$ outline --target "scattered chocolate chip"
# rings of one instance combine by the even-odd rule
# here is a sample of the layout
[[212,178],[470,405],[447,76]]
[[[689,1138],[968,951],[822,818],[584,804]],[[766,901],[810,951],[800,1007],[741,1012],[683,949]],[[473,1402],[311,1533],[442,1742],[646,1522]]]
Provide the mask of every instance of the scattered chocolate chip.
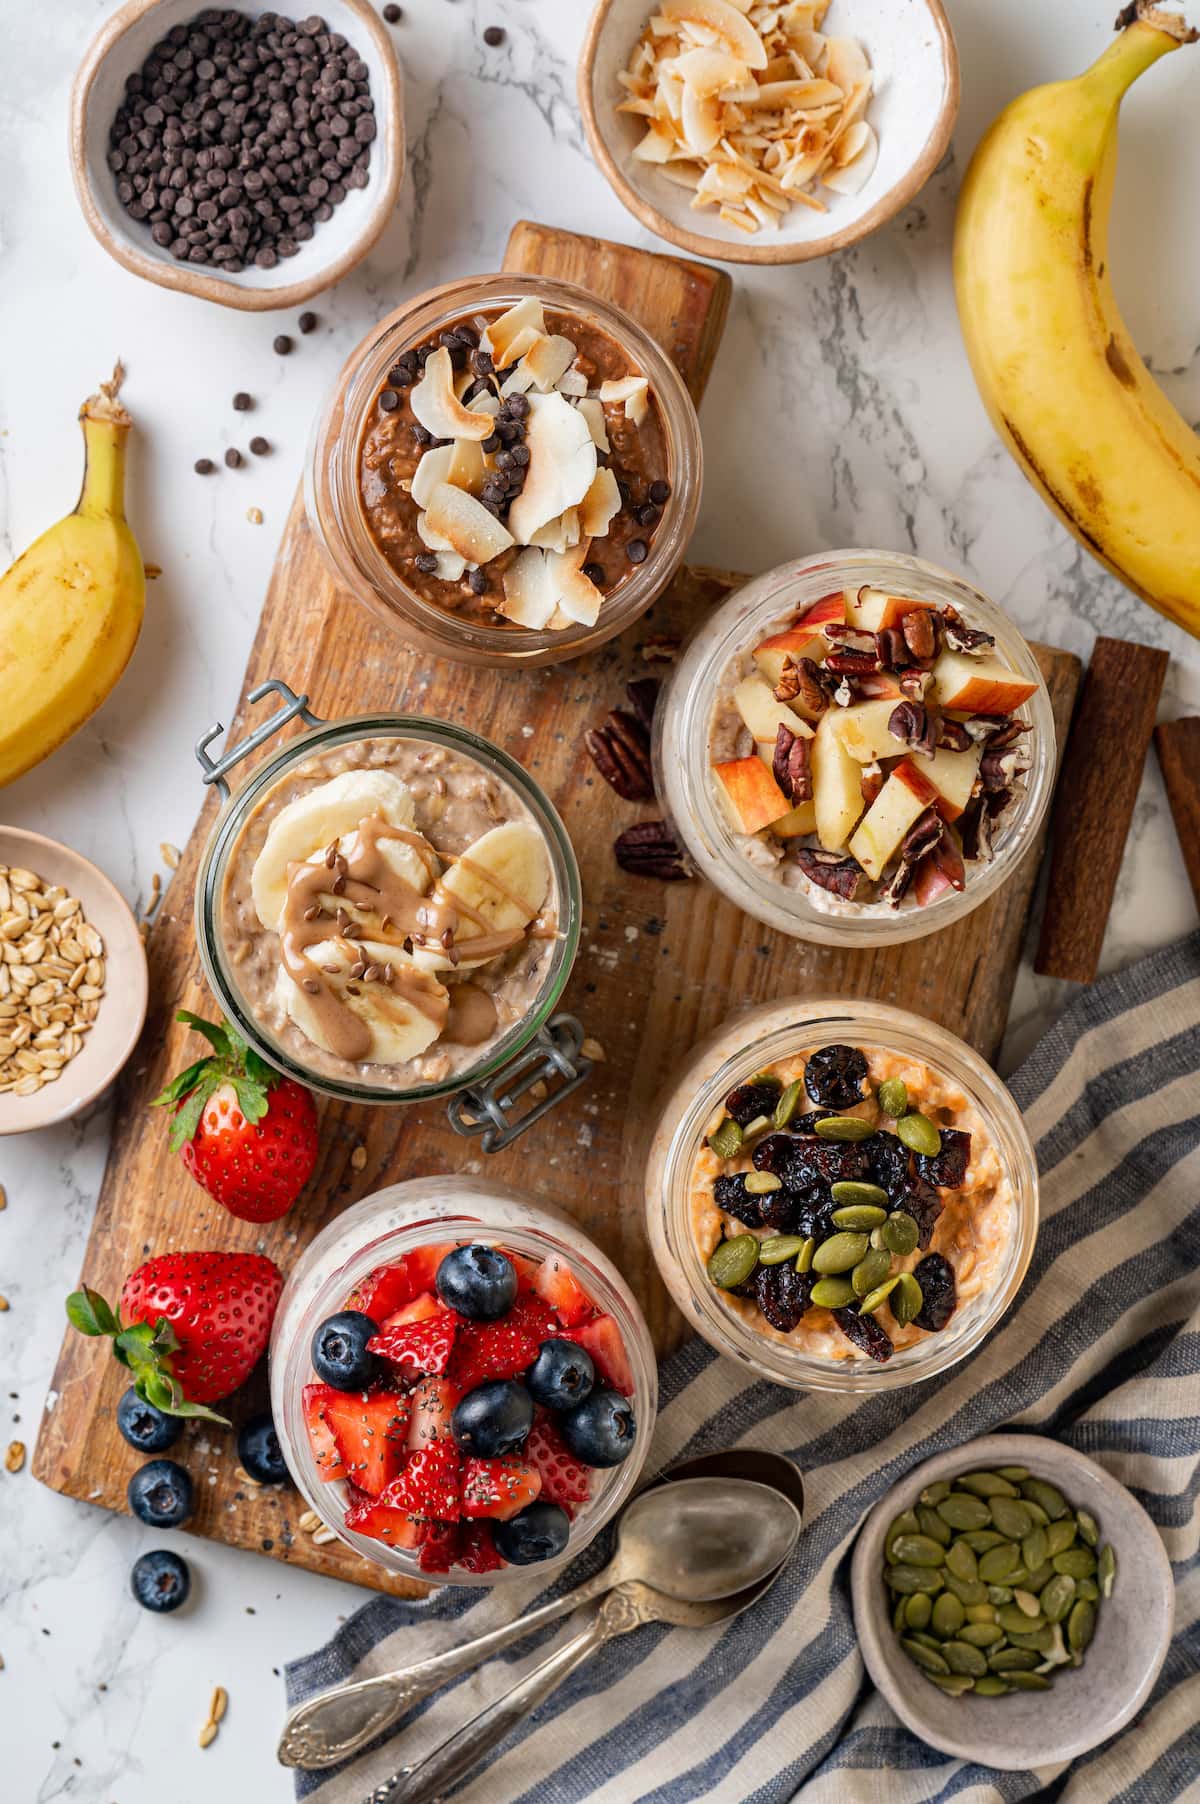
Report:
[[490,47],[498,47],[504,43],[507,35],[503,27],[496,26],[490,26],[483,31],[483,41]]
[[304,311],[299,317],[297,323],[299,332],[304,335],[310,334],[316,328],[319,323],[318,315],[311,311]]
[[393,388],[388,387],[382,390],[379,397],[379,405],[382,411],[389,413],[395,411],[399,407],[400,401],[399,396]]
[[633,565],[640,565],[646,560],[649,548],[645,540],[635,539],[628,542],[626,546],[626,556]]
[[661,516],[660,511],[657,507],[648,504],[639,508],[636,512],[636,517],[638,524],[647,529],[653,528],[658,522]]
[[383,6],[382,15],[385,21],[390,24],[398,24],[403,18],[403,8],[389,0],[389,4]]
[[205,476],[212,473],[216,467],[212,459],[205,457],[201,457],[195,461],[193,466],[195,473]]
[[290,354],[293,348],[293,340],[287,334],[279,334],[273,341],[273,348],[276,353],[282,356]]
[[597,563],[592,561],[584,564],[583,569],[583,574],[595,587],[603,587],[606,581],[606,574],[603,567]]
[[270,442],[260,435],[254,437],[250,440],[249,449],[255,456],[261,456],[269,454],[271,450]]
[[692,874],[689,862],[672,829],[667,822],[659,820],[639,823],[625,830],[614,843],[614,854],[620,867],[631,874],[667,881],[687,881]]
[[229,447],[224,454],[224,461],[227,467],[234,469],[240,467],[243,461],[242,455],[240,451],[233,447]]
[[648,734],[640,719],[622,710],[612,710],[599,728],[588,730],[584,736],[585,747],[603,778],[624,799],[631,802],[651,799],[654,793]]
[[235,411],[244,412],[250,410],[253,405],[252,397],[246,391],[240,391],[233,396],[232,404]]
[[657,479],[650,484],[648,493],[650,501],[660,507],[670,498],[671,490],[670,483],[663,479]]

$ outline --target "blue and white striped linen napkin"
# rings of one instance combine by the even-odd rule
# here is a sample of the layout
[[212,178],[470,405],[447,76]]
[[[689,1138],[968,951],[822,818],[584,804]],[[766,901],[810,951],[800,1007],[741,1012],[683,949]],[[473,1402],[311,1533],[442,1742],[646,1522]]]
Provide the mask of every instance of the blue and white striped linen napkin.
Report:
[[[729,1804],[923,1804],[953,1798],[975,1804],[1009,1804],[1038,1795],[1072,1804],[1155,1804],[1200,1795],[1200,1099],[1200,934],[1084,991],[1012,1081],[1036,1148],[1042,1177],[1042,1224],[1031,1270],[1013,1312],[970,1361],[921,1386],[872,1398],[799,1395],[748,1377],[697,1340],[664,1365],[657,1462],[739,1444],[779,1449],[800,1463],[808,1490],[805,1530],[791,1566],[760,1605],[718,1632],[647,1627],[612,1643],[564,1685],[454,1796],[464,1804],[681,1804],[700,1799]],[[1159,1527],[1174,1568],[1178,1605],[1174,1643],[1151,1699],[1127,1731],[1069,1767],[1005,1775],[940,1753],[912,1737],[866,1680],[850,1617],[848,1553],[865,1514],[918,1461],[1008,1424],[1059,1438],[1096,1458],[1132,1489]],[[544,1596],[536,1575],[498,1594],[445,1589],[418,1603],[374,1598],[322,1649],[286,1669],[291,1704],[342,1680],[410,1662],[509,1619]],[[297,1775],[298,1796],[318,1804],[353,1804],[510,1685],[579,1624],[572,1618],[435,1696],[358,1760],[324,1775]],[[603,1556],[591,1548],[546,1597],[586,1576]]]

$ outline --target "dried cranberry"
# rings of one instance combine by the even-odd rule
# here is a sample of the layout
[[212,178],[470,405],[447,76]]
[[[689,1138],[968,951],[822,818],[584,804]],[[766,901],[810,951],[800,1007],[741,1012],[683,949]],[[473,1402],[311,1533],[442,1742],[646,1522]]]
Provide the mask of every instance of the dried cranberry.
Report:
[[756,1228],[762,1225],[762,1220],[760,1204],[763,1199],[748,1192],[745,1187],[745,1173],[718,1176],[714,1183],[714,1200],[719,1208],[732,1215],[748,1227]]
[[779,1265],[759,1267],[754,1278],[754,1295],[759,1308],[771,1326],[784,1334],[794,1329],[809,1306],[814,1274],[800,1274],[789,1261]]
[[801,1193],[789,1192],[796,1205],[796,1214],[793,1232],[807,1238],[811,1237],[819,1241],[828,1237],[833,1233],[832,1215],[836,1207],[828,1185],[818,1184],[809,1187]]
[[935,1332],[943,1330],[953,1315],[957,1300],[954,1273],[947,1260],[940,1254],[932,1252],[919,1262],[913,1274],[921,1288],[924,1301],[922,1308],[914,1319],[916,1325],[925,1330]]
[[930,1244],[934,1228],[944,1208],[944,1204],[934,1188],[920,1175],[908,1178],[901,1193],[893,1200],[897,1209],[908,1214],[917,1222],[919,1234],[918,1245],[922,1251],[927,1250]]
[[879,1130],[872,1140],[866,1143],[868,1150],[868,1173],[871,1181],[883,1188],[894,1203],[903,1190],[909,1175],[909,1152],[896,1135]]
[[941,1134],[941,1150],[935,1155],[917,1155],[917,1169],[921,1176],[939,1189],[961,1187],[965,1179],[970,1159],[971,1147],[971,1133],[953,1129],[942,1129]]
[[803,1181],[810,1184],[815,1178],[831,1185],[836,1182],[861,1180],[867,1176],[870,1141],[853,1143],[826,1141],[815,1137],[801,1141],[800,1167],[807,1175]]
[[758,1198],[762,1225],[780,1234],[790,1234],[795,1231],[800,1205],[799,1196],[785,1187]]
[[794,1116],[789,1123],[789,1131],[794,1135],[803,1135],[810,1136],[814,1134],[817,1122],[827,1118],[832,1111],[825,1109],[815,1109],[800,1115]]
[[752,1154],[754,1169],[778,1176],[786,1183],[788,1170],[796,1163],[798,1143],[796,1137],[789,1133],[778,1132],[767,1135],[755,1144]]
[[863,1315],[858,1308],[849,1306],[833,1310],[833,1317],[842,1333],[857,1347],[877,1363],[886,1363],[892,1356],[894,1349],[890,1336],[873,1315]]
[[850,1108],[863,1099],[862,1087],[867,1075],[867,1061],[862,1052],[854,1047],[836,1043],[821,1048],[813,1053],[807,1062],[804,1077],[806,1091],[813,1102],[835,1110]]
[[771,1116],[779,1099],[780,1089],[779,1084],[765,1083],[748,1083],[736,1087],[725,1099],[724,1106],[727,1112],[739,1126],[743,1127],[762,1116]]

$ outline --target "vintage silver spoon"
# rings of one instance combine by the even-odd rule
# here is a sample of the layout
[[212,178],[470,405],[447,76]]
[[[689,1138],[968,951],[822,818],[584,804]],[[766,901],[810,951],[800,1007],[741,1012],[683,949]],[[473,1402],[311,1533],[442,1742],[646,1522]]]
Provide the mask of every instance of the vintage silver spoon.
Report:
[[[677,1595],[681,1584],[692,1587],[683,1594],[707,1601],[743,1587],[747,1562],[760,1571],[786,1557],[800,1527],[797,1507],[775,1489],[731,1476],[686,1478],[654,1486],[635,1499],[620,1517],[615,1555],[606,1568],[573,1591],[510,1623],[446,1652],[389,1673],[342,1685],[304,1702],[288,1714],[277,1755],[284,1765],[320,1770],[349,1758],[403,1714],[445,1683],[489,1659],[537,1629],[630,1580],[640,1580],[664,1595]],[[702,1549],[703,1576],[696,1575],[696,1548]]]

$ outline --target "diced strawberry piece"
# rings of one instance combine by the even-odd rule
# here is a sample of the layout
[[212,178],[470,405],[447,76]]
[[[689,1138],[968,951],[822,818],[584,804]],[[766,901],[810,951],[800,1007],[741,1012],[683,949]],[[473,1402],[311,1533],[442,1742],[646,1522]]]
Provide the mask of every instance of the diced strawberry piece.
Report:
[[447,1370],[459,1325],[459,1317],[452,1311],[441,1307],[432,1315],[390,1327],[369,1340],[367,1347],[393,1363],[405,1379],[412,1380],[424,1375],[439,1375]]
[[488,1517],[506,1521],[539,1497],[542,1481],[533,1466],[514,1458],[503,1459],[468,1459],[463,1463],[460,1486],[462,1514],[468,1518]]
[[490,1523],[486,1519],[461,1523],[461,1535],[457,1558],[458,1564],[465,1571],[481,1574],[496,1570],[503,1566],[504,1562],[495,1547]]
[[344,1308],[364,1313],[377,1323],[381,1323],[410,1300],[413,1294],[411,1281],[404,1266],[400,1264],[376,1267],[356,1284],[345,1301]]
[[305,1386],[302,1393],[302,1406],[311,1448],[321,1478],[325,1483],[344,1478],[348,1471],[340,1453],[326,1414],[326,1403],[331,1398],[337,1398],[341,1395],[331,1386],[314,1383]]
[[446,1574],[456,1562],[460,1539],[460,1524],[456,1522],[436,1522],[427,1525],[427,1537],[421,1545],[419,1564],[423,1571],[439,1574]]
[[428,1319],[445,1309],[436,1296],[428,1292],[424,1292],[379,1323],[381,1332],[396,1326]]
[[407,1398],[393,1393],[353,1394],[331,1390],[323,1403],[324,1416],[347,1475],[368,1495],[378,1497],[399,1472],[406,1447],[410,1411]]
[[564,1331],[563,1337],[583,1346],[592,1358],[598,1373],[605,1384],[627,1396],[632,1395],[634,1388],[633,1375],[616,1321],[609,1315],[600,1315],[594,1319]]
[[411,1515],[441,1522],[457,1521],[460,1514],[459,1485],[461,1461],[453,1442],[439,1441],[409,1454],[398,1477],[389,1488],[386,1499],[390,1506],[407,1509]]
[[392,1506],[385,1498],[361,1498],[348,1508],[344,1520],[346,1529],[381,1540],[392,1546],[403,1548],[415,1548],[420,1545],[428,1525],[410,1515],[406,1510]]
[[531,1294],[519,1294],[504,1320],[506,1324],[527,1334],[539,1346],[543,1340],[556,1336],[560,1333],[560,1325],[554,1311],[538,1296]]
[[459,1389],[444,1378],[428,1377],[421,1380],[410,1394],[411,1415],[408,1438],[409,1451],[413,1451],[437,1441],[451,1439],[451,1414],[460,1397]]
[[594,1306],[591,1299],[565,1262],[555,1254],[542,1261],[534,1281],[534,1288],[538,1294],[556,1313],[560,1322],[568,1326],[576,1324],[593,1312]]
[[549,1501],[560,1504],[572,1514],[573,1507],[588,1501],[591,1489],[590,1470],[574,1457],[564,1443],[551,1416],[539,1412],[524,1446],[523,1455],[536,1470],[541,1480],[540,1496]]
[[497,1249],[513,1264],[518,1276],[518,1290],[523,1293],[536,1288],[535,1280],[540,1269],[540,1263],[507,1247]]
[[464,1393],[489,1380],[519,1377],[537,1357],[539,1341],[519,1326],[513,1326],[507,1318],[496,1323],[466,1322],[461,1324],[446,1374]]
[[443,1259],[452,1251],[457,1242],[433,1244],[416,1249],[402,1256],[400,1262],[408,1275],[410,1287],[409,1296],[414,1297],[423,1292],[434,1292],[436,1272]]

